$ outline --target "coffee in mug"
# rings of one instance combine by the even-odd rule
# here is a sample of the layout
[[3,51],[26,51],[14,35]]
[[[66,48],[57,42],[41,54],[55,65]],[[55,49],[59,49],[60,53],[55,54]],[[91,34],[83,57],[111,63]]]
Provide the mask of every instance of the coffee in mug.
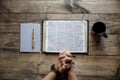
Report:
[[106,25],[102,22],[95,22],[97,23],[93,24],[92,31],[93,33],[99,36],[104,36],[102,37],[107,38],[108,37],[105,32],[106,32]]

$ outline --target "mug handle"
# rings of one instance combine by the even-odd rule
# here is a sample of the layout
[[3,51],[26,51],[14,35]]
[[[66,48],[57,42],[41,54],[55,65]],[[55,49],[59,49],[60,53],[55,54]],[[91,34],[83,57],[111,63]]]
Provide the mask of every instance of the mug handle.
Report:
[[100,34],[105,38],[107,38],[108,37],[106,33],[102,33],[104,34]]

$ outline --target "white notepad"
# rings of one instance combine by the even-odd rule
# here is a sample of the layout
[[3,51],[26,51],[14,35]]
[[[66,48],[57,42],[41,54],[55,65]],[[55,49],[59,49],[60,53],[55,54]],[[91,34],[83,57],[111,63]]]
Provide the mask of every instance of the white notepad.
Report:
[[20,26],[20,52],[40,52],[41,48],[41,25],[36,23],[21,23]]

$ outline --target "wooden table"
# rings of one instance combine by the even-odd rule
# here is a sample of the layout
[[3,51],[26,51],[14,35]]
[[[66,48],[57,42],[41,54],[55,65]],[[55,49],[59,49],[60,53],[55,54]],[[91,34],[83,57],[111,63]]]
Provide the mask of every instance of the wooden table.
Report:
[[[64,20],[88,20],[89,22],[89,55],[73,54],[76,56],[74,60],[75,64],[75,69],[78,79],[79,80],[119,80],[120,78],[120,9],[119,11],[120,6],[119,5],[120,1],[118,0],[109,0],[108,4],[106,0],[101,0],[100,3],[97,1],[93,0],[89,0],[89,2],[85,0],[81,2],[82,7],[84,7],[84,9],[88,11],[89,12],[86,12],[82,10],[83,8],[80,9],[78,7],[74,6],[71,7],[66,4],[64,0],[44,0],[46,1],[40,0],[16,0],[18,1],[12,0],[1,0],[0,5],[0,79],[4,79],[11,80],[9,79],[22,80],[40,80],[50,71],[50,67],[52,64],[57,62],[57,59],[58,55],[51,54],[47,55],[42,53],[21,53],[19,52],[20,40],[20,23],[30,23],[28,22],[37,23],[42,23],[43,20],[55,19]],[[101,38],[99,39],[91,33],[91,29],[93,25],[96,21],[101,21],[105,23],[107,27],[107,31],[108,38]],[[83,13],[88,13],[86,14]]]

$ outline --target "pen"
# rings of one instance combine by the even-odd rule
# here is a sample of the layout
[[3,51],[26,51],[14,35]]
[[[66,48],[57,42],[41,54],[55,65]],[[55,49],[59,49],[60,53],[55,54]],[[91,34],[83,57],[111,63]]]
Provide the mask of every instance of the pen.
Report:
[[32,49],[34,49],[34,27],[32,30]]

